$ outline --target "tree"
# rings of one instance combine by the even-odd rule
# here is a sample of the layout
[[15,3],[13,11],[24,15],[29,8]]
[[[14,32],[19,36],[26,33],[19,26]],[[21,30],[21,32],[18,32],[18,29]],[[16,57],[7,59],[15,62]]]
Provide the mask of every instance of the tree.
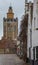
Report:
[[28,22],[28,13],[26,16],[25,14],[22,20],[21,19],[20,31],[20,35],[19,36],[23,43],[23,59],[26,60],[27,52],[27,34]]

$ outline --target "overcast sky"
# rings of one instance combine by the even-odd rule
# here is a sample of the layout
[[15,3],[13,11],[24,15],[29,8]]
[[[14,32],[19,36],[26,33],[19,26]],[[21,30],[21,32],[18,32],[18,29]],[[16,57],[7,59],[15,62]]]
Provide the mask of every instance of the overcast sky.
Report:
[[20,26],[20,21],[22,17],[23,14],[24,16],[24,7],[25,9],[24,5],[25,6],[24,2],[26,1],[24,0],[0,0],[0,40],[3,35],[3,17],[6,17],[6,14],[10,5],[10,2],[13,9],[15,16],[16,17],[18,17],[18,23]]

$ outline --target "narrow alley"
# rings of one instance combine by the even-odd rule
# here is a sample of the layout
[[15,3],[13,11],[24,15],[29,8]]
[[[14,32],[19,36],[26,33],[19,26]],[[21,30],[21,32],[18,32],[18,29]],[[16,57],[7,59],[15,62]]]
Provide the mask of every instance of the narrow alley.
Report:
[[0,54],[0,65],[24,65],[24,61],[20,59],[19,58],[16,54]]

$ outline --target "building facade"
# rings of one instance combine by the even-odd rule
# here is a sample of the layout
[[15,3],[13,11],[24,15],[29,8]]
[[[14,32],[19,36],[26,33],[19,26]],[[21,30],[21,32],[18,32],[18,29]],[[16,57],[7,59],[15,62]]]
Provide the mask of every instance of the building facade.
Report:
[[[29,58],[31,65],[38,65],[38,0],[34,0],[34,3],[29,2],[31,3],[29,3],[29,7],[30,8],[26,7],[27,9],[26,13],[27,12],[29,16],[28,17],[28,26],[27,39],[27,58]],[[27,3],[26,4],[28,7]],[[29,10],[28,11],[28,9],[29,9]]]
[[38,65],[38,0],[34,0],[33,11],[33,15],[32,28],[32,42],[31,55],[31,59],[35,60],[34,61],[34,65]]
[[7,18],[4,17],[3,20],[3,31],[4,37],[2,38],[7,39],[13,40],[17,39],[18,31],[18,18],[14,18],[14,15],[12,7],[10,6],[7,13]]
[[31,62],[31,54],[32,42],[32,25],[33,13],[33,3],[31,2],[28,3],[28,1],[25,6],[26,6],[26,13],[24,14],[28,14],[28,18],[27,29],[27,61],[29,61],[30,60]]

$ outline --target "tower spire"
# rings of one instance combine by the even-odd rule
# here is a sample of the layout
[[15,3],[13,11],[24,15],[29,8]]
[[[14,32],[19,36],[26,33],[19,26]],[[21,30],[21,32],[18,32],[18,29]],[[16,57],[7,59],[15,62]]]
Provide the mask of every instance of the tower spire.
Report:
[[26,4],[28,0],[25,0],[25,2]]
[[9,19],[13,19],[14,17],[13,8],[12,10],[11,2],[7,13],[7,18]]

